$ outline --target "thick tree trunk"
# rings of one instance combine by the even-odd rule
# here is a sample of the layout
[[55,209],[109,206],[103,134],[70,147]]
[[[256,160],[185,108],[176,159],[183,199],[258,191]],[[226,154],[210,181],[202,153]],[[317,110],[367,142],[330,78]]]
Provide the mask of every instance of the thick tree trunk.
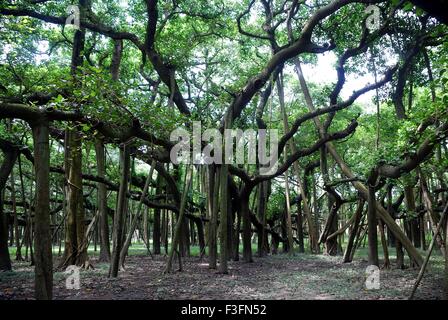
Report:
[[[233,234],[234,230],[233,229],[233,214],[234,210],[233,209],[233,205],[232,198],[230,192],[230,188],[228,192],[229,194],[227,200],[228,204],[227,205],[228,210],[227,219],[227,252],[228,250],[227,256],[227,260],[230,261],[234,250],[233,245],[234,244],[233,239]],[[232,178],[228,175],[229,179],[231,179]]]
[[[193,166],[189,165],[186,169],[185,179],[183,191],[180,205],[178,218],[175,227],[173,235],[172,244],[170,250],[166,267],[164,273],[170,273],[172,270],[172,263],[175,251],[179,250],[179,241],[181,234],[181,226],[183,222],[188,197],[188,193],[191,185],[193,170]],[[179,263],[181,263],[181,258],[179,255]],[[182,268],[180,265],[180,269]]]
[[[104,183],[99,182],[97,185],[97,202],[99,217],[100,248],[99,262],[110,262],[110,251],[109,232],[109,228],[107,212],[107,189]],[[105,165],[105,158],[104,145],[102,141],[98,137],[95,141],[95,145],[97,166],[97,175],[101,178],[105,178],[105,172],[106,174]]]
[[[420,240],[420,246],[422,250],[426,251],[427,247],[426,246],[426,240],[425,223],[425,219],[423,214],[420,218],[419,216],[419,222]],[[446,244],[446,239],[445,242]]]
[[[26,222],[26,225],[23,230],[22,242],[21,246],[25,246],[25,262],[28,258],[28,238],[27,240],[28,231],[30,223],[30,219],[26,206],[24,206],[23,209],[23,216]],[[19,155],[18,158],[19,176],[20,188],[21,198],[23,203],[27,202],[26,201],[26,198],[23,179],[23,175],[21,163],[21,155]]]
[[[338,237],[328,237],[332,234],[337,231],[337,224],[335,228],[335,223],[337,223],[338,218],[337,213],[341,205],[341,202],[336,202],[334,197],[328,196],[330,202],[332,206],[329,210],[329,214],[326,221],[323,231],[319,240],[319,243],[325,242],[325,254],[333,256],[337,255],[338,251],[338,245],[337,240],[333,240]],[[331,202],[330,200],[331,197]]]
[[181,257],[185,257],[190,256],[190,238],[189,236],[190,232],[189,223],[188,219],[184,216],[182,220],[180,233],[179,244],[179,250]]
[[303,220],[301,204],[301,200],[299,200],[297,204],[297,213],[296,222],[297,234],[299,249],[298,249],[300,253],[304,253],[305,252],[304,243],[303,224]]
[[229,210],[228,206],[229,202],[228,195],[229,197],[228,188],[228,168],[226,164],[222,164],[219,169],[220,179],[220,243],[220,261],[218,269],[219,273],[228,274],[228,263],[227,265],[229,255],[228,248],[228,216]]
[[[287,234],[287,220],[286,222],[287,216],[287,214],[286,203],[284,209],[283,207],[283,212],[281,215],[280,221],[281,223],[281,236],[283,239],[287,239],[288,235]],[[283,253],[287,253],[289,249],[289,243],[287,240],[286,242],[282,242],[282,251]]]
[[202,221],[202,219],[196,219],[195,222],[197,230],[197,236],[199,247],[201,253],[204,252],[205,248],[205,240],[204,229],[204,225]]
[[[150,213],[150,209],[151,208],[147,207],[143,215],[142,232],[142,238],[144,242],[146,245],[148,253],[150,253],[150,244],[149,240],[150,232],[149,217]],[[160,221],[160,214],[159,216],[159,223]]]
[[163,212],[162,218],[164,227],[164,232],[162,237],[165,255],[168,255],[169,237],[169,226],[170,220],[168,211],[164,209]]
[[161,210],[160,215],[161,213],[161,245],[163,244],[164,248],[166,243],[165,244],[167,225],[166,227],[167,221],[166,223],[167,218],[166,215],[165,210]]
[[9,251],[8,244],[8,223],[6,214],[4,214],[3,209],[3,204],[4,192],[0,190],[0,203],[1,201],[0,208],[0,271],[9,271],[12,269]]
[[208,196],[208,206],[210,214],[209,232],[208,236],[209,262],[209,268],[216,269],[217,265],[217,223],[218,207],[219,179],[219,175],[216,174],[216,167],[210,164],[208,173],[209,175],[209,189],[207,194]]
[[[404,186],[405,201],[408,214],[410,218],[403,221],[405,228],[406,233],[409,239],[414,243],[415,247],[418,247],[420,245],[420,241],[418,241],[418,245],[415,245],[416,242],[415,225],[417,221],[416,218],[416,207],[415,202],[414,191],[413,186],[409,184]],[[411,256],[410,257],[410,266],[414,267],[416,266]]]
[[20,230],[19,229],[17,212],[16,201],[15,177],[14,173],[14,169],[12,169],[11,172],[10,176],[11,182],[11,195],[12,205],[14,229],[14,237],[16,248],[16,261],[21,261],[23,260],[21,252]]
[[8,217],[3,211],[4,197],[4,193],[7,181],[12,171],[13,167],[19,153],[15,150],[7,148],[2,148],[4,155],[4,159],[1,167],[0,168],[0,271],[7,271],[11,270],[11,263],[8,246],[8,228],[9,224]]
[[376,207],[375,186],[372,185],[376,179],[369,182],[368,191],[368,245],[369,249],[368,254],[368,261],[369,265],[374,265],[379,267],[378,249],[377,226]]
[[[233,232],[233,261],[239,261],[239,251],[240,239],[241,219],[241,215],[238,209],[235,213],[235,217],[236,221],[235,226]],[[267,236],[266,239],[267,241]]]
[[[26,226],[24,231],[25,253],[25,260],[28,260],[28,248],[30,249],[31,263],[31,265],[34,265],[33,251],[32,246],[32,229],[31,210],[27,210],[26,206],[23,207],[24,213],[24,215],[26,219]],[[23,174],[21,161],[21,157],[19,154],[18,161],[19,169],[19,173],[21,189],[22,202],[25,203],[26,201],[25,186],[23,178]],[[32,194],[32,192],[29,193]],[[65,205],[65,200],[64,203]]]
[[189,228],[190,232],[189,236],[190,240],[190,244],[193,246],[197,245],[197,241],[196,234],[195,225],[193,221],[192,220],[188,220],[189,224]]
[[291,205],[290,207],[289,183],[289,176],[286,170],[285,172],[285,193],[286,209],[285,213],[286,233],[288,242],[287,243],[287,250],[290,255],[294,255],[294,250],[293,243],[294,245],[292,230]]
[[386,269],[390,268],[389,250],[388,249],[387,240],[385,234],[384,227],[384,223],[381,221],[380,220],[378,224],[379,228],[381,237],[381,242],[383,250],[384,260],[383,268]]
[[119,269],[119,257],[121,250],[122,246],[124,223],[125,218],[126,214],[126,195],[128,191],[128,186],[130,175],[130,146],[126,144],[121,146],[120,153],[120,157],[121,173],[119,193],[118,192],[117,208],[115,212],[114,219],[112,238],[113,243],[111,260],[109,272],[109,277],[117,277]]
[[[205,210],[205,217],[206,221],[210,222],[210,216],[208,199],[208,187],[209,189],[208,182],[208,175],[207,170],[208,172],[207,166],[200,166],[201,179],[200,188],[200,192],[203,194],[207,195],[206,197]],[[209,223],[205,223],[204,226],[204,239],[207,239],[208,242],[208,237]],[[205,249],[202,254],[203,256],[205,253]]]
[[[166,224],[162,216],[161,218],[161,209],[157,208],[154,209],[153,228],[153,250],[154,254],[161,254],[161,238],[163,238],[162,228],[162,224]],[[162,194],[163,190],[162,189],[162,180],[160,175],[157,176],[156,185],[156,190],[155,194],[157,195]]]
[[[329,212],[324,228],[319,240],[319,243],[325,242],[325,253],[329,255],[337,255],[338,251],[338,242],[333,239],[338,238],[329,236],[337,232],[338,222],[338,212],[343,202],[341,197],[339,195],[331,186],[327,186],[325,182],[325,188],[327,192],[328,203],[331,204],[331,208],[328,208]],[[327,169],[322,169],[322,171],[327,171]],[[326,164],[321,164],[322,165],[326,167]]]
[[[445,300],[448,300],[448,245],[446,245],[445,248]],[[447,244],[448,238],[448,219],[446,219],[445,226],[445,244]]]
[[[336,200],[333,195],[329,192],[327,192],[327,208],[329,215],[329,219],[327,227],[327,235],[332,234],[337,231],[338,227],[338,211],[340,207],[340,203],[336,203]],[[325,146],[320,149],[320,166],[324,182],[326,185],[329,181],[328,165],[327,156],[327,151]],[[325,240],[325,253],[332,256],[337,255],[338,251],[338,244],[337,237],[333,237]]]
[[[230,256],[229,241],[232,237],[229,237],[229,231],[231,231],[231,227],[229,225],[230,220],[229,215],[231,216],[230,208],[229,181],[228,167],[227,162],[233,159],[223,159],[225,160],[219,169],[220,179],[220,241],[220,261],[218,271],[223,274],[228,274],[228,260]],[[230,112],[225,116],[224,128],[229,130],[232,126],[232,113]],[[223,145],[223,150],[229,149],[233,150],[233,142],[229,142],[224,138]],[[228,142],[230,145],[227,145]]]
[[417,213],[414,192],[414,188],[411,186],[407,186],[405,189],[405,195],[406,202],[408,203],[409,213],[410,219],[408,219],[408,225],[410,233],[410,238],[413,242],[416,248],[421,248],[420,229],[420,219]]
[[49,133],[48,122],[44,121],[33,125],[34,157],[35,174],[36,180],[36,199],[34,225],[35,263],[35,298],[41,300],[52,300],[53,280],[52,248],[50,224],[49,189],[49,158],[50,154],[49,145]]
[[[271,237],[271,251],[273,255],[279,254],[278,253],[279,239],[276,237]],[[271,220],[269,224],[271,229],[273,229],[274,222]]]
[[161,210],[157,208],[154,209],[153,228],[153,250],[154,254],[160,254],[161,252]]
[[[82,140],[80,132],[76,132],[74,138],[75,140],[73,146],[76,146],[75,154],[72,153],[73,158],[71,167],[70,165],[69,185],[71,182],[70,188],[71,192],[68,199],[69,204],[71,204],[72,200],[77,202],[75,214],[76,214],[76,241],[77,245],[76,254],[77,254],[75,264],[84,268],[89,268],[90,266],[87,253],[87,242],[88,242],[86,234],[85,218],[84,199],[82,185]],[[74,197],[70,198],[72,191]]]
[[258,186],[257,205],[257,215],[261,225],[258,231],[258,245],[257,243],[258,256],[261,257],[265,256],[268,252],[267,242],[266,221],[266,212],[269,183],[269,181],[264,181]]
[[[65,136],[65,171],[67,182],[66,192],[67,206],[66,231],[64,255],[59,267],[63,269],[70,265],[76,265],[88,268],[90,265],[88,261],[87,250],[87,240],[85,236],[84,206],[82,184],[82,138],[79,132],[78,124],[72,122],[73,128],[67,128]],[[71,74],[76,85],[80,87],[81,84],[77,77],[79,74],[79,68],[83,65],[85,41],[85,28],[80,28],[75,33],[73,41],[71,65]],[[88,0],[79,0],[80,10],[81,15],[84,15],[85,11],[90,4]]]
[[401,242],[397,239],[396,240],[396,245],[395,243],[396,249],[396,268],[399,269],[405,269],[404,260],[404,255],[403,246]]
[[87,254],[87,241],[85,229],[84,208],[82,181],[82,147],[81,136],[77,128],[73,129],[68,129],[66,136],[67,138],[68,154],[67,169],[68,167],[67,194],[67,215],[66,234],[64,255],[60,267],[64,269],[70,265],[75,265],[87,268],[90,266]]

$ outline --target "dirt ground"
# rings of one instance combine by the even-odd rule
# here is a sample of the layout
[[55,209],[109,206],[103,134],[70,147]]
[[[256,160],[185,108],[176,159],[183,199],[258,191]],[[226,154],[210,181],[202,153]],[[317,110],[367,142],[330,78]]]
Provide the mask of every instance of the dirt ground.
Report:
[[[120,272],[117,279],[107,278],[108,264],[100,264],[93,258],[94,270],[81,271],[80,277],[81,289],[77,290],[66,289],[66,273],[54,272],[54,299],[226,299],[339,299],[406,299],[418,274],[418,270],[411,269],[403,270],[380,270],[380,290],[365,290],[367,260],[360,258],[349,264],[341,264],[341,257],[302,254],[291,258],[286,255],[269,256],[264,258],[255,258],[255,263],[229,262],[230,273],[226,275],[219,274],[214,270],[209,270],[206,259],[200,261],[198,257],[185,258],[182,271],[166,275],[162,274],[166,257],[160,256],[154,258],[138,255],[127,257],[126,270]],[[0,272],[0,300],[9,299],[33,299],[33,269],[27,262],[15,263],[13,272]],[[429,268],[416,294],[416,299],[440,299],[443,294],[443,270],[435,265]]]

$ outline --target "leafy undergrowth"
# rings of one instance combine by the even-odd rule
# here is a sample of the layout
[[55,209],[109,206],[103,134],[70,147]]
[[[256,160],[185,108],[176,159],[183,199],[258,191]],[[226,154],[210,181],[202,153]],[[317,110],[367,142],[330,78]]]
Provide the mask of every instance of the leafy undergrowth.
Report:
[[[67,275],[62,272],[54,272],[54,299],[308,299],[406,299],[418,274],[418,270],[413,269],[399,270],[394,269],[380,270],[380,290],[366,290],[365,283],[367,260],[358,257],[353,263],[341,264],[341,257],[334,257],[304,254],[291,257],[282,254],[263,258],[254,258],[254,263],[229,262],[229,275],[218,274],[215,270],[209,270],[206,259],[201,260],[197,257],[185,258],[183,265],[183,272],[176,271],[168,275],[163,274],[166,257],[158,256],[153,259],[144,255],[133,255],[128,257],[125,270],[120,271],[118,279],[107,278],[108,264],[97,263],[96,258],[91,259],[95,266],[94,270],[81,271],[81,290],[68,290],[65,284]],[[0,273],[0,299],[33,299],[33,268],[26,262],[15,262],[13,272]],[[416,299],[440,299],[442,295],[443,272],[439,265],[444,262],[436,257],[431,264],[416,294]]]

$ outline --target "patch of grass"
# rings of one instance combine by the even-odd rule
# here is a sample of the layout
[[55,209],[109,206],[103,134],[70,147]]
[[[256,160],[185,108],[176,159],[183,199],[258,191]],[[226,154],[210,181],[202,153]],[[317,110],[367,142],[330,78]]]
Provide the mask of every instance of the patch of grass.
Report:
[[17,280],[28,279],[34,278],[34,273],[29,271],[22,270],[18,271],[12,270],[13,271],[0,272],[0,282],[5,282],[13,280]]
[[[390,269],[380,271],[380,290],[367,290],[365,286],[366,275],[364,270],[367,266],[368,248],[361,248],[357,250],[352,263],[343,264],[341,255],[337,256],[298,254],[291,256],[286,254],[272,255],[272,259],[298,263],[299,267],[292,272],[287,270],[278,272],[272,275],[274,279],[295,292],[305,299],[323,298],[350,299],[405,299],[418,274],[418,269],[409,269],[404,270]],[[424,277],[435,279],[442,276],[444,271],[444,259],[439,252],[434,251],[431,256],[430,263]],[[395,248],[389,248],[390,261],[393,269],[396,258]],[[382,247],[379,251],[380,263],[383,258]],[[420,250],[421,256],[426,257],[427,252]],[[405,264],[409,266],[409,258],[405,256]]]

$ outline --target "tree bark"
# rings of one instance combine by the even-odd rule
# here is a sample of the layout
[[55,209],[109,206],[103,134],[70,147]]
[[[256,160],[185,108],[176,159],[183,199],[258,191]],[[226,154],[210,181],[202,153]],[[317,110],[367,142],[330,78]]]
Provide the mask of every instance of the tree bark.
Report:
[[303,224],[303,218],[301,205],[301,201],[300,198],[297,204],[297,213],[296,222],[297,234],[299,249],[298,249],[300,253],[304,253],[305,252],[304,243]]
[[35,298],[39,300],[52,300],[53,285],[53,273],[52,250],[50,223],[49,189],[49,158],[50,154],[49,145],[49,132],[48,123],[44,120],[32,126],[33,133],[34,149],[35,162],[34,162],[36,182],[36,200],[34,224],[34,237],[35,250],[34,254],[35,260]]
[[243,190],[242,194],[240,196],[240,214],[242,218],[243,224],[243,261],[247,263],[253,262],[252,253],[251,240],[252,234],[250,217],[249,200],[249,194],[250,194],[247,190]]
[[228,196],[228,168],[226,164],[222,164],[219,169],[220,177],[220,217],[220,261],[218,269],[219,273],[228,274],[228,265],[227,263],[229,255],[228,248],[228,210],[229,212],[228,203],[229,205]]
[[[85,233],[84,206],[82,184],[82,139],[77,122],[71,124],[74,128],[67,128],[65,136],[65,171],[67,182],[66,192],[67,204],[67,216],[66,233],[64,255],[58,268],[64,269],[71,264],[88,268],[90,265],[88,261]],[[82,27],[75,31],[73,42],[71,62],[71,75],[76,86],[80,87],[81,83],[77,77],[84,61],[85,37],[85,28]],[[81,20],[84,18],[85,11],[90,4],[88,0],[79,0]]]
[[[233,234],[233,261],[239,261],[239,253],[240,237],[241,219],[241,215],[239,211],[237,210],[235,213],[235,217],[236,221]],[[267,236],[266,239],[267,241]]]
[[[327,208],[329,215],[329,219],[327,227],[327,236],[337,231],[338,227],[338,211],[341,205],[341,202],[336,203],[335,196],[327,190]],[[324,182],[326,185],[329,181],[327,151],[324,145],[320,150],[320,166]],[[337,237],[331,238],[326,237],[325,242],[325,253],[332,256],[337,255],[338,251],[338,244]]]
[[8,228],[9,224],[8,217],[3,211],[3,207],[4,203],[3,199],[7,181],[13,169],[14,164],[18,156],[18,152],[16,150],[8,148],[5,146],[2,150],[4,154],[4,159],[1,167],[0,168],[0,270],[7,271],[11,270],[11,262],[9,253],[8,242]]
[[[446,246],[445,247],[445,278],[445,300],[448,300],[448,245]],[[445,224],[445,244],[447,243],[448,239],[448,219],[446,219]]]
[[368,192],[368,245],[369,249],[368,254],[368,261],[369,265],[374,265],[379,267],[378,249],[377,226],[376,207],[375,188],[372,184],[376,182],[376,176],[375,179],[369,181]]
[[[153,228],[153,250],[154,254],[161,254],[161,238],[163,238],[162,233],[162,229],[161,231],[162,224],[166,224],[162,216],[161,218],[161,209],[157,208],[154,209]],[[162,180],[160,175],[157,176],[156,185],[156,195],[158,195],[162,193]]]
[[[188,197],[188,193],[191,185],[193,171],[193,167],[194,166],[190,165],[186,168],[185,181],[181,200],[178,218],[175,227],[172,242],[172,246],[171,246],[165,271],[163,273],[170,273],[172,270],[172,263],[175,251],[179,250],[179,241],[181,234],[181,226],[183,222],[184,214],[186,209],[186,205]],[[181,259],[179,255],[179,261],[181,264]]]
[[216,173],[216,169],[215,165],[210,165],[208,173],[209,175],[209,181],[208,200],[208,204],[210,215],[208,246],[209,250],[209,269],[216,269],[217,265],[217,220],[218,210],[217,208],[218,204],[219,182],[219,177]]
[[351,229],[346,249],[344,253],[343,260],[344,264],[352,261],[352,253],[356,236],[360,227],[361,220],[365,201],[363,200],[365,199],[359,199],[358,201],[357,208],[354,214],[354,221],[352,229]]
[[258,251],[258,256],[261,257],[266,256],[267,252],[266,242],[267,234],[265,230],[266,226],[266,209],[268,181],[264,181],[258,186],[258,190],[257,212],[257,216],[261,223],[261,227],[258,232],[258,245],[257,243]]
[[[100,244],[100,251],[99,262],[110,262],[110,251],[109,232],[109,228],[107,210],[107,191],[105,183],[98,182],[97,187],[98,194],[97,195],[97,203],[99,214],[99,222]],[[106,169],[105,168],[106,159],[105,158],[104,145],[102,141],[98,137],[95,141],[95,145],[97,166],[97,173],[99,178],[105,178]]]
[[287,250],[290,255],[293,255],[294,251],[293,248],[294,250],[293,243],[294,245],[292,230],[292,226],[291,209],[290,204],[289,185],[289,181],[288,170],[286,170],[285,173],[285,189],[286,213],[285,219],[286,225],[286,231],[288,242]]
[[[33,259],[32,240],[32,227],[31,212],[27,210],[26,206],[23,207],[23,208],[26,221],[26,226],[24,231],[25,253],[25,260],[29,259],[28,258],[28,247],[30,248],[30,252],[32,264],[30,265],[33,265],[34,257]],[[19,174],[21,190],[22,201],[24,204],[26,199],[25,188],[25,183],[24,185],[22,166],[21,159],[21,155],[19,155],[18,158]]]
[[199,247],[201,253],[204,252],[205,248],[205,240],[204,229],[204,225],[202,221],[202,219],[196,219],[195,222],[197,230],[197,235]]
[[68,129],[67,135],[68,157],[67,165],[68,169],[67,190],[67,215],[66,234],[64,256],[61,262],[60,268],[64,269],[70,265],[77,265],[85,268],[89,268],[90,264],[88,260],[87,249],[87,242],[85,229],[84,208],[82,180],[82,147],[81,136],[77,128],[73,129]]
[[14,169],[12,169],[11,172],[10,176],[11,184],[11,197],[12,205],[14,229],[14,238],[16,246],[16,261],[21,261],[23,260],[21,252],[21,245],[19,229],[17,212],[16,201],[15,177],[14,173]]
[[117,81],[119,80],[120,72],[120,66],[122,57],[123,47],[123,40],[121,39],[117,39],[115,40],[114,41],[114,49],[112,57],[111,68],[111,72],[112,80]]
[[434,211],[433,206],[434,201],[429,192],[428,187],[425,176],[420,168],[418,170],[420,177],[420,184],[422,192],[422,197],[430,219],[433,234],[436,238],[436,243],[440,250],[443,257],[445,254],[445,245],[441,233],[436,234],[436,230],[440,219]]
[[379,228],[381,237],[381,242],[383,250],[384,260],[383,268],[386,269],[390,268],[389,250],[388,249],[387,240],[385,234],[384,227],[384,223],[381,221],[380,220],[378,224]]
[[115,211],[113,228],[112,239],[113,243],[111,260],[109,272],[109,277],[117,277],[119,269],[119,257],[121,250],[122,246],[124,222],[126,214],[126,195],[128,191],[128,186],[130,175],[130,146],[126,144],[121,146],[120,153],[121,175],[120,182],[120,186],[118,195],[117,206],[117,210]]

